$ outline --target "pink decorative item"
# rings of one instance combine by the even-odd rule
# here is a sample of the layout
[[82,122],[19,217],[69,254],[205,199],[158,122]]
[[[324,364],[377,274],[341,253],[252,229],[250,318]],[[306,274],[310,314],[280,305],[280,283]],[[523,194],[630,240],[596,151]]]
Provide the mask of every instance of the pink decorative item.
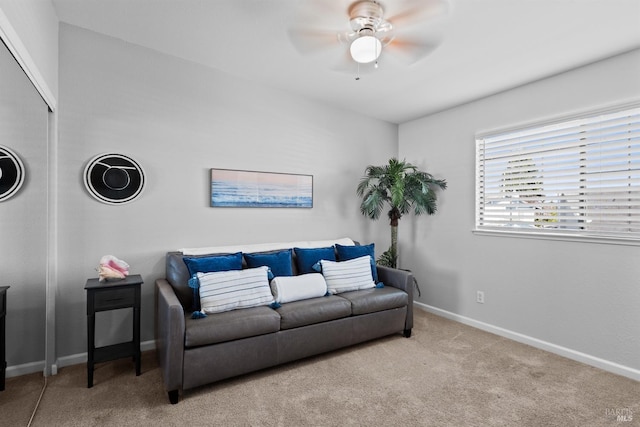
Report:
[[99,273],[99,281],[111,280],[115,280],[122,279],[129,274],[129,265],[124,261],[119,259],[112,255],[106,255],[101,258],[99,265],[97,269]]

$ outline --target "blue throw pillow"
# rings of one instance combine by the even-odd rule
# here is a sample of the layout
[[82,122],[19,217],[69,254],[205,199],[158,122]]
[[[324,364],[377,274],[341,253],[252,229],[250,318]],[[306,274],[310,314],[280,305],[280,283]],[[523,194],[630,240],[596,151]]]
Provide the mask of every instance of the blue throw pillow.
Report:
[[374,243],[372,243],[368,245],[342,246],[342,245],[336,244],[336,249],[338,256],[338,261],[344,261],[353,259],[358,258],[365,255],[369,255],[371,258],[371,267],[373,279],[376,284],[378,281],[376,264],[375,263],[375,248]]
[[225,255],[216,255],[201,257],[184,257],[183,259],[188,269],[191,276],[199,272],[204,273],[224,271],[234,270],[238,270],[242,269],[242,252],[237,252],[237,253]]
[[282,251],[270,253],[245,253],[243,255],[249,268],[255,268],[263,266],[269,267],[274,277],[283,276],[293,276],[292,261],[292,249],[288,249]]
[[[242,270],[242,252],[237,252],[237,253],[225,255],[215,255],[199,257],[183,257],[183,260],[187,267],[191,278],[199,272],[204,273],[224,271],[235,270]],[[193,286],[189,286],[193,288],[193,302],[192,307],[193,311],[200,311],[200,304],[199,287],[196,282]]]
[[296,262],[299,274],[316,273],[312,266],[321,260],[336,261],[335,254],[335,250],[333,246],[329,247],[321,248],[294,248],[296,256]]

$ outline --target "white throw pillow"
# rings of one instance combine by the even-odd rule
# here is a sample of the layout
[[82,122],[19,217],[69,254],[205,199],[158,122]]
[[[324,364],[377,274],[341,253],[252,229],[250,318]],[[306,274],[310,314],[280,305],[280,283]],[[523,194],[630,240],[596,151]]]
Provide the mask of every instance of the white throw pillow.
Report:
[[274,278],[271,282],[271,289],[276,302],[279,303],[284,303],[324,296],[327,292],[327,285],[322,274],[318,273],[309,273],[296,276],[279,276]]
[[327,284],[328,291],[333,294],[349,291],[374,288],[375,284],[372,277],[371,266],[371,259],[369,255],[365,255],[351,260],[337,262],[325,260],[321,260],[322,272]]
[[206,273],[197,273],[200,285],[199,289],[201,306],[201,310],[206,313],[217,313],[241,308],[245,308],[272,304],[274,300],[270,290],[268,278],[268,266],[249,269]]

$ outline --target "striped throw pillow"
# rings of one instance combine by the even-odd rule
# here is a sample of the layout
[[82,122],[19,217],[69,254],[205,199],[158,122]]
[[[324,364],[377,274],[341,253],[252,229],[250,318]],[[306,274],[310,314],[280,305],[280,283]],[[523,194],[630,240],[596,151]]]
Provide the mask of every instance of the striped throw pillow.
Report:
[[337,294],[342,292],[372,288],[376,286],[372,277],[370,256],[366,255],[355,259],[339,262],[321,260],[322,272],[327,284],[328,291],[333,294]]
[[200,284],[199,290],[200,294],[201,310],[209,314],[257,306],[268,305],[274,302],[271,292],[268,279],[268,267],[263,266],[257,268],[205,273],[197,273]]

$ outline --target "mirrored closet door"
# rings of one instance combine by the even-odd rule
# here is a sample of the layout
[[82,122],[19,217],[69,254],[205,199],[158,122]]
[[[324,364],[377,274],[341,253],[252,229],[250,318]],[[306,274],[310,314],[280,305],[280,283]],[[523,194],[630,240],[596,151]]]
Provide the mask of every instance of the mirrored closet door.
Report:
[[[47,167],[48,107],[5,45],[0,41],[0,148],[5,147],[19,158],[24,168],[24,180],[20,188],[8,197],[0,198],[0,286],[11,286],[7,292],[6,341],[7,376],[19,375],[27,371],[39,370],[36,365],[42,366],[45,358],[46,293],[47,261]],[[3,177],[10,178],[13,173],[9,164],[5,164]]]

